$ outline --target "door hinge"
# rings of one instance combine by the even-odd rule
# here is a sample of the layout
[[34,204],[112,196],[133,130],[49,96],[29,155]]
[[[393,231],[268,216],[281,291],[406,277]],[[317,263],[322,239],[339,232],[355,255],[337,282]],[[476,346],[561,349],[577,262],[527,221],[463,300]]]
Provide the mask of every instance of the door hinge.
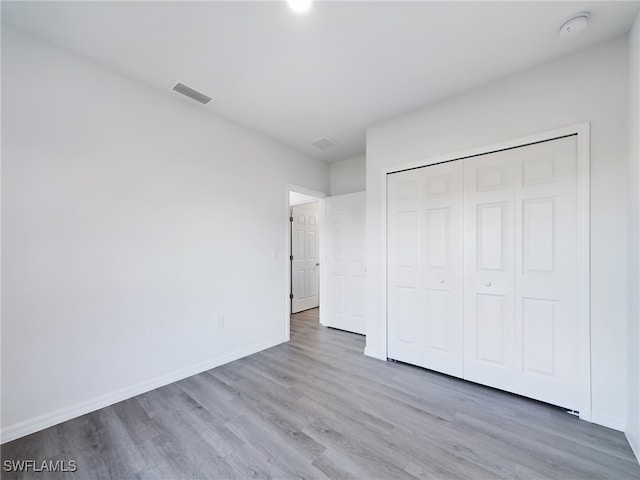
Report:
[[293,255],[290,255],[290,261],[293,261],[294,258]]
[[289,221],[292,222],[293,222],[294,218],[293,216],[290,216]]
[[293,293],[291,293],[289,298],[290,298],[292,301],[294,297]]

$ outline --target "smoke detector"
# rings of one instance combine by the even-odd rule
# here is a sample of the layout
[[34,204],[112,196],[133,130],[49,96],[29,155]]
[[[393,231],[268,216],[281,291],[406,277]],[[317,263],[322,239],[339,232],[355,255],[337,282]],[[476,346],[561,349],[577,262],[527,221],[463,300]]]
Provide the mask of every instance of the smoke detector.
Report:
[[575,35],[584,30],[587,26],[591,16],[590,12],[585,11],[583,12],[577,13],[568,18],[564,23],[560,26],[558,34],[561,37],[567,37]]

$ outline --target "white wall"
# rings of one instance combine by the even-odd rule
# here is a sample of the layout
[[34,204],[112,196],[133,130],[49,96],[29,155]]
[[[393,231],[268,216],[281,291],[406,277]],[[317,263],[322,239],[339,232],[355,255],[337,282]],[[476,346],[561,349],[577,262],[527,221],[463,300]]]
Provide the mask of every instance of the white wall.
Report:
[[640,310],[640,180],[640,91],[640,14],[638,14],[629,37],[629,183],[630,187],[629,196],[629,325],[628,343],[629,353],[629,396],[628,419],[626,431],[627,437],[638,459],[640,459]]
[[300,193],[293,191],[289,192],[289,205],[292,206],[305,204],[318,201],[318,198],[313,196]]
[[366,190],[366,157],[363,155],[332,163],[330,166],[330,187],[331,195],[339,195],[353,193]]
[[2,432],[4,441],[286,340],[287,296],[285,289],[287,257],[286,184],[291,183],[328,193],[329,167],[207,112],[204,107],[142,85],[2,26],[2,202],[3,206],[2,245]]
[[594,421],[620,429],[624,428],[627,413],[627,191],[627,38],[622,38],[487,85],[432,106],[415,111],[367,129],[367,313],[368,317],[366,354],[380,358],[386,357],[385,334],[386,330],[383,234],[383,169],[457,151],[474,148],[586,121],[591,121],[591,197],[592,219],[591,237],[592,321],[592,404]]

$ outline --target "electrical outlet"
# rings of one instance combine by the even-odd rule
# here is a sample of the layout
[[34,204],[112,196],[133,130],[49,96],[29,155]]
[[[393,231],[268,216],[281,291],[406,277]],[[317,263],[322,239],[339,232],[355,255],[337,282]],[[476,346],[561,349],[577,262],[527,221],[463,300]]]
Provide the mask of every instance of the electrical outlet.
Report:
[[224,328],[225,319],[223,315],[219,315],[217,318],[217,329],[221,329]]

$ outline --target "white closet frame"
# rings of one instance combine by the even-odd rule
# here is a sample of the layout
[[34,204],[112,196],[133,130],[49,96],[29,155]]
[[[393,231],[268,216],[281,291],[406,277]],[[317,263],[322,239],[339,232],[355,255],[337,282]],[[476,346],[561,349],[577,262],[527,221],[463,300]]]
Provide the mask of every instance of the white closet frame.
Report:
[[381,174],[383,215],[381,236],[382,242],[381,252],[383,269],[382,276],[384,283],[381,287],[385,293],[382,300],[386,326],[385,337],[385,353],[388,348],[387,284],[388,274],[387,241],[387,175],[409,169],[423,167],[449,161],[486,154],[502,150],[550,140],[570,135],[577,134],[577,165],[578,217],[578,327],[576,332],[578,353],[579,417],[584,420],[592,422],[591,375],[591,332],[590,309],[590,141],[590,122],[582,123],[469,149],[436,156],[423,160],[397,165],[383,169]]

